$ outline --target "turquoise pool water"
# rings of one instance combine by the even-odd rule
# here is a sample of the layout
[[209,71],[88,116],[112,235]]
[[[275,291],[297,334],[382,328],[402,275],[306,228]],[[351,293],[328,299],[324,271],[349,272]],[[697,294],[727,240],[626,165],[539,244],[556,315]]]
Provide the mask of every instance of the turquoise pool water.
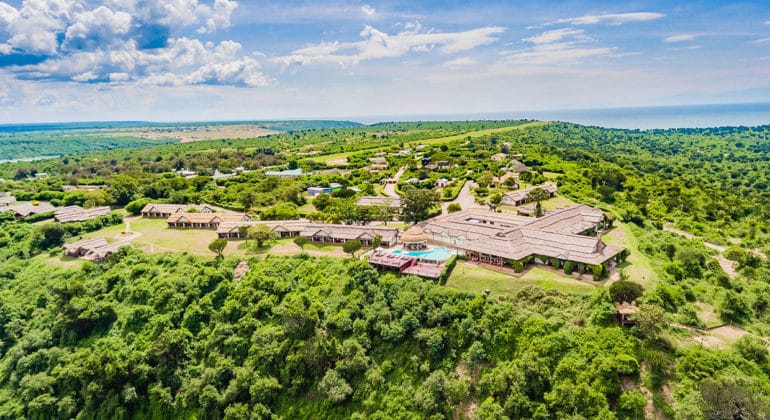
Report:
[[424,251],[406,251],[399,249],[391,251],[393,254],[402,255],[406,255],[422,259],[435,261],[446,260],[452,255],[452,251],[442,247],[437,247],[430,250]]

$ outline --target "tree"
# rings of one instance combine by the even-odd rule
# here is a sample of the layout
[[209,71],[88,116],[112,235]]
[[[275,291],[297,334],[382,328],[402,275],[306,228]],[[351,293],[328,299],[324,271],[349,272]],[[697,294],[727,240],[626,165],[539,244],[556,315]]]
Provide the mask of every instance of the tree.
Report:
[[355,253],[362,248],[362,244],[360,240],[349,240],[351,241],[346,241],[343,245],[343,251],[350,254],[352,258],[355,258]]
[[504,182],[503,180],[503,185],[510,189],[512,189],[516,188],[518,184],[516,179],[513,176],[506,178]]
[[381,246],[382,242],[382,235],[378,234],[376,234],[372,240],[372,246],[373,248],[377,248]]
[[389,221],[392,221],[395,214],[395,209],[388,204],[390,203],[383,203],[377,202],[372,208],[372,212],[375,220],[383,222],[386,227]]
[[439,203],[439,198],[435,191],[424,189],[411,188],[406,190],[402,196],[401,200],[404,217],[407,222],[416,223],[428,218],[431,209]]
[[208,245],[208,249],[212,252],[218,255],[216,256],[222,258],[224,249],[227,245],[227,240],[223,238],[216,238]]
[[667,325],[665,310],[657,304],[642,304],[639,308],[638,313],[634,314],[632,318],[637,324],[640,334],[654,342],[660,339],[662,331]]
[[267,225],[261,224],[247,228],[247,238],[256,241],[257,248],[261,248],[266,242],[279,238],[279,234],[268,227]]
[[66,231],[60,223],[50,223],[42,225],[38,228],[34,243],[40,249],[47,249],[56,246],[62,245]]
[[541,204],[540,201],[537,201],[535,206],[534,213],[535,217],[538,217],[536,218],[542,217],[545,213]]
[[609,293],[614,302],[631,302],[642,296],[644,292],[643,288],[640,284],[633,282],[624,280],[620,280],[612,284],[609,288]]
[[339,373],[333,369],[329,369],[319,383],[319,389],[334,403],[338,403],[346,400],[353,391],[351,387]]
[[546,199],[550,198],[550,193],[543,189],[538,187],[529,192],[528,196],[527,196],[530,201],[534,201],[539,202]]
[[760,385],[751,377],[730,375],[707,378],[701,385],[701,394],[703,402],[703,412],[708,419],[761,419],[766,418],[770,409],[770,401]]
[[304,252],[304,247],[309,241],[308,237],[303,236],[299,236],[295,238],[294,237],[293,243],[300,247]]
[[138,180],[128,175],[116,175],[111,178],[109,191],[115,199],[116,204],[123,206],[133,200],[134,196],[140,189]]
[[139,198],[127,204],[125,208],[130,214],[135,215],[140,215],[141,211],[147,204],[152,201],[148,198]]
[[319,194],[313,199],[312,203],[315,208],[320,211],[323,211],[332,204],[333,200],[328,194]]
[[718,314],[723,321],[733,323],[742,323],[748,320],[752,314],[751,308],[748,302],[739,294],[732,290],[727,290],[723,299],[718,308]]

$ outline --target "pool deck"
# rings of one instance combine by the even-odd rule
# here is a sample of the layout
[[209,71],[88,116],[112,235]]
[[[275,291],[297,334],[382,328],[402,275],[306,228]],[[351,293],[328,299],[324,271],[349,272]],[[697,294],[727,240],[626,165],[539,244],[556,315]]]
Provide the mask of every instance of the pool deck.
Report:
[[400,271],[405,274],[411,274],[433,279],[438,279],[441,275],[444,268],[444,264],[439,265],[423,264],[417,263],[419,264],[412,265]]

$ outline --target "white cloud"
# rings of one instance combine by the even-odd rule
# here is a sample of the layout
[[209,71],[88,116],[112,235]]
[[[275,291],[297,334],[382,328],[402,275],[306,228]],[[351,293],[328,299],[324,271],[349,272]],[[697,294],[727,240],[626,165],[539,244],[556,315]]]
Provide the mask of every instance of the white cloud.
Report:
[[192,84],[231,84],[241,86],[265,86],[273,81],[258,70],[260,66],[257,59],[241,52],[241,44],[233,41],[223,41],[217,44],[184,37],[174,37],[173,32],[198,27],[198,33],[210,33],[230,27],[230,18],[238,3],[233,0],[171,0],[146,2],[134,0],[23,0],[19,9],[0,1],[0,32],[9,33],[8,40],[0,46],[0,54],[31,54],[46,55],[48,59],[36,64],[22,64],[5,68],[18,78],[29,79],[62,80],[81,83],[127,83],[187,85]]
[[478,65],[478,61],[472,58],[468,57],[461,57],[454,59],[450,60],[443,63],[442,66],[448,68],[460,68]]
[[363,40],[355,42],[326,42],[293,51],[291,55],[274,58],[273,62],[285,65],[297,64],[328,63],[334,63],[342,65],[350,65],[366,60],[397,57],[402,56],[410,52],[425,52],[437,49],[443,53],[455,53],[469,50],[495,42],[498,34],[502,33],[505,29],[501,27],[485,27],[459,32],[440,33],[430,30],[426,31],[417,23],[410,26],[405,26],[406,30],[393,35],[388,34],[368,25],[359,33]]
[[680,35],[675,35],[669,36],[663,39],[663,42],[670,43],[686,42],[695,40],[697,36],[698,35],[692,34],[678,34]]
[[98,47],[102,47],[128,33],[131,25],[131,15],[121,11],[115,12],[104,6],[100,6],[95,9],[75,14],[72,22],[65,32],[65,37],[62,47],[63,50],[84,49],[92,49]]
[[228,0],[215,0],[214,9],[208,18],[205,19],[206,23],[206,27],[202,27],[197,31],[200,33],[206,33],[204,32],[212,33],[222,29],[228,29],[230,26],[230,17],[233,11],[237,8],[238,4],[236,1]]
[[615,49],[607,47],[595,47],[588,45],[594,41],[584,33],[583,29],[561,29],[544,32],[535,36],[521,40],[534,45],[530,48],[522,50],[504,52],[504,61],[510,64],[544,65],[563,64],[573,64],[589,57],[604,56],[613,53]]
[[587,15],[579,17],[560,19],[551,23],[554,24],[562,24],[564,23],[576,25],[589,25],[602,23],[606,23],[612,25],[619,25],[632,22],[641,22],[655,20],[665,17],[665,15],[661,13],[649,12],[636,12],[634,13],[604,14],[594,15]]
[[755,45],[763,45],[770,44],[770,38],[761,38],[749,42],[750,44]]
[[524,41],[535,44],[551,44],[570,37],[577,37],[585,40],[584,31],[580,29],[574,29],[566,28],[555,30],[547,31],[536,36],[523,39]]
[[363,14],[368,17],[374,17],[376,13],[376,9],[373,7],[369,5],[362,5],[360,9]]

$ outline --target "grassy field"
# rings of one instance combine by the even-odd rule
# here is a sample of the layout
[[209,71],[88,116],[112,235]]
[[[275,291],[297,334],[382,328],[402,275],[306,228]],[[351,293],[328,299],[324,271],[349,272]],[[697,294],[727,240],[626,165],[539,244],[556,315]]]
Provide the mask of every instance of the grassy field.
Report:
[[[557,196],[541,201],[542,207],[547,211],[551,211],[560,208],[575,206],[577,203],[566,197],[558,195]],[[505,212],[516,213],[517,211],[516,207],[512,206],[504,205],[500,205],[499,208]]]
[[[525,123],[513,126],[495,128],[475,131],[450,136],[421,140],[408,143],[411,144],[419,144],[438,145],[464,139],[468,137],[479,137],[496,133],[514,130],[524,129],[547,124],[547,122],[534,121],[536,122]],[[326,163],[330,161],[334,161],[338,163],[350,156],[357,153],[363,152],[364,150],[353,151],[327,155],[323,156],[314,156],[312,159],[313,161]],[[381,149],[383,146],[376,146],[371,149]]]
[[[184,252],[204,256],[215,256],[212,252],[208,250],[208,245],[217,237],[215,231],[209,230],[187,229],[168,229],[165,219],[154,219],[136,218],[130,220],[130,230],[135,235],[127,236],[123,234],[126,230],[126,224],[112,226],[71,239],[67,242],[72,242],[99,237],[103,237],[111,243],[124,240],[128,240],[136,248],[150,254],[167,252],[180,253]],[[272,254],[277,255],[297,255],[303,251],[294,244],[291,238],[274,240],[267,246],[254,250],[247,247],[245,241],[229,241],[224,251],[224,256],[239,256]],[[341,245],[318,244],[310,243],[305,246],[304,251],[314,256],[322,256],[349,257],[342,250]],[[46,256],[45,261],[51,265],[66,266],[77,266],[78,260],[59,256],[53,257]]]
[[659,280],[658,276],[653,269],[648,258],[641,253],[638,248],[638,241],[635,236],[627,226],[616,220],[613,229],[602,237],[605,243],[623,246],[629,250],[630,254],[626,262],[618,266],[619,269],[624,269],[629,276],[629,280],[639,283],[647,290],[653,289]]
[[527,286],[537,286],[547,289],[555,289],[567,293],[591,294],[596,288],[588,284],[582,283],[575,279],[544,270],[534,266],[520,278],[501,273],[460,260],[445,285],[460,290],[477,293],[482,293],[486,289],[491,290],[492,294],[514,294],[521,289]]

